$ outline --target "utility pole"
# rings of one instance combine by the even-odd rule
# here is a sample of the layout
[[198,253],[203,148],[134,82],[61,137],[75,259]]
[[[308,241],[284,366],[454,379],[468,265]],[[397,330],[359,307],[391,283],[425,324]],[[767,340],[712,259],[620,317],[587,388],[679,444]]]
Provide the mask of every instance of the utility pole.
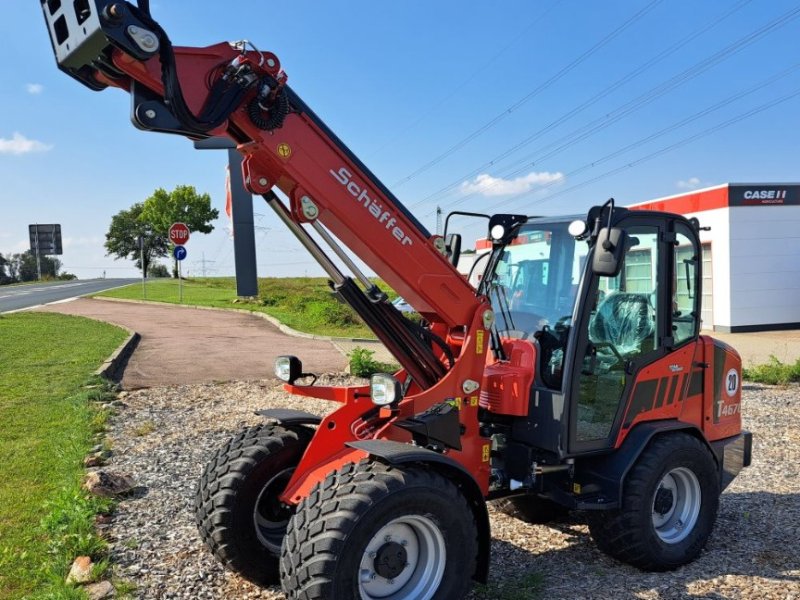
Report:
[[436,210],[436,231],[437,235],[441,235],[442,231],[442,211],[441,207],[437,205]]
[[39,239],[39,235],[38,222],[35,228],[35,245],[37,269],[37,280],[41,281],[42,277],[41,268],[40,252]]
[[205,278],[207,274],[207,269],[206,265],[209,264],[217,262],[213,260],[206,260],[205,258],[204,251],[202,254],[202,259],[198,261],[194,261],[201,264],[201,269],[202,277]]

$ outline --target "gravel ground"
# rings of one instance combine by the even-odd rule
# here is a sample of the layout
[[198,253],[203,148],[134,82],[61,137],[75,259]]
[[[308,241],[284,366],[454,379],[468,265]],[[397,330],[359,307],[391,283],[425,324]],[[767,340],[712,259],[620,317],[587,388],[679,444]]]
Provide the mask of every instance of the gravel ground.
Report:
[[[483,599],[534,597],[524,589],[532,574],[539,574],[537,598],[609,598],[671,599],[676,598],[720,598],[800,599],[800,415],[796,409],[799,387],[744,386],[744,424],[755,434],[753,466],[745,470],[723,494],[717,526],[706,550],[696,562],[670,574],[648,574],[620,564],[602,555],[594,546],[580,517],[556,526],[531,526],[492,510],[493,554],[490,586],[471,597]],[[112,419],[109,434],[114,452],[109,468],[130,473],[141,487],[133,497],[122,502],[106,532],[111,542],[116,576],[136,583],[136,597],[151,599],[283,599],[278,588],[261,590],[222,570],[199,541],[191,510],[196,480],[208,456],[240,427],[261,421],[252,411],[267,407],[293,407],[323,413],[331,404],[309,399],[296,399],[282,392],[274,380],[157,388],[123,394],[118,415]]]

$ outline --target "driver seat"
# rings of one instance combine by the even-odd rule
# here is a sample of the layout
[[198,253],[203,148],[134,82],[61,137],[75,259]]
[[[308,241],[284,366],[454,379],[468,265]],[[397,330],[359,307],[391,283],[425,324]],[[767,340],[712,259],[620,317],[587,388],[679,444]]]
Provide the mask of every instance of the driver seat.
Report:
[[589,328],[590,340],[595,343],[606,342],[611,343],[621,355],[640,354],[650,351],[654,347],[642,348],[644,340],[652,339],[655,329],[655,322],[648,294],[619,292],[606,297],[597,309]]

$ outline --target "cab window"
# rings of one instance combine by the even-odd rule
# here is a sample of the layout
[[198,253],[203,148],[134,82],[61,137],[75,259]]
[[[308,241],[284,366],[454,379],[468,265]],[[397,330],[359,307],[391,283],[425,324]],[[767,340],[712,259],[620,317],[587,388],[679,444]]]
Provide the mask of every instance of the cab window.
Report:
[[675,228],[676,234],[672,268],[672,289],[671,312],[672,334],[675,346],[695,337],[699,326],[699,301],[700,295],[698,270],[699,254],[698,249],[687,226],[682,223],[678,223]]

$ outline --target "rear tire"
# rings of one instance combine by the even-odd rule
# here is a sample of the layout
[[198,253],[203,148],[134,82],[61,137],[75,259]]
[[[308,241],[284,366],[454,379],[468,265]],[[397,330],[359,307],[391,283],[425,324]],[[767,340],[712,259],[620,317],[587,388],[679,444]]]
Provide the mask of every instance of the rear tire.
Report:
[[686,433],[673,433],[657,437],[642,454],[626,480],[621,510],[588,513],[590,532],[601,551],[621,561],[647,571],[665,571],[672,570],[690,562],[698,556],[707,542],[713,529],[719,504],[720,488],[716,462],[708,449],[700,440]]
[[224,567],[259,585],[276,584],[279,579],[278,559],[283,538],[291,513],[279,503],[278,496],[284,489],[314,433],[300,426],[291,430],[278,426],[261,425],[245,429],[222,446],[207,464],[200,479],[195,499],[195,517],[201,539]]
[[446,600],[464,598],[471,586],[470,580],[475,570],[478,550],[477,527],[472,510],[456,485],[441,475],[423,467],[412,466],[399,468],[368,460],[355,464],[347,464],[330,475],[301,502],[289,524],[281,558],[281,581],[284,593],[291,600],[374,600],[382,597],[388,600]]
[[505,514],[531,524],[543,524],[567,520],[569,509],[550,500],[533,495],[520,495],[497,500],[493,503],[496,508]]

